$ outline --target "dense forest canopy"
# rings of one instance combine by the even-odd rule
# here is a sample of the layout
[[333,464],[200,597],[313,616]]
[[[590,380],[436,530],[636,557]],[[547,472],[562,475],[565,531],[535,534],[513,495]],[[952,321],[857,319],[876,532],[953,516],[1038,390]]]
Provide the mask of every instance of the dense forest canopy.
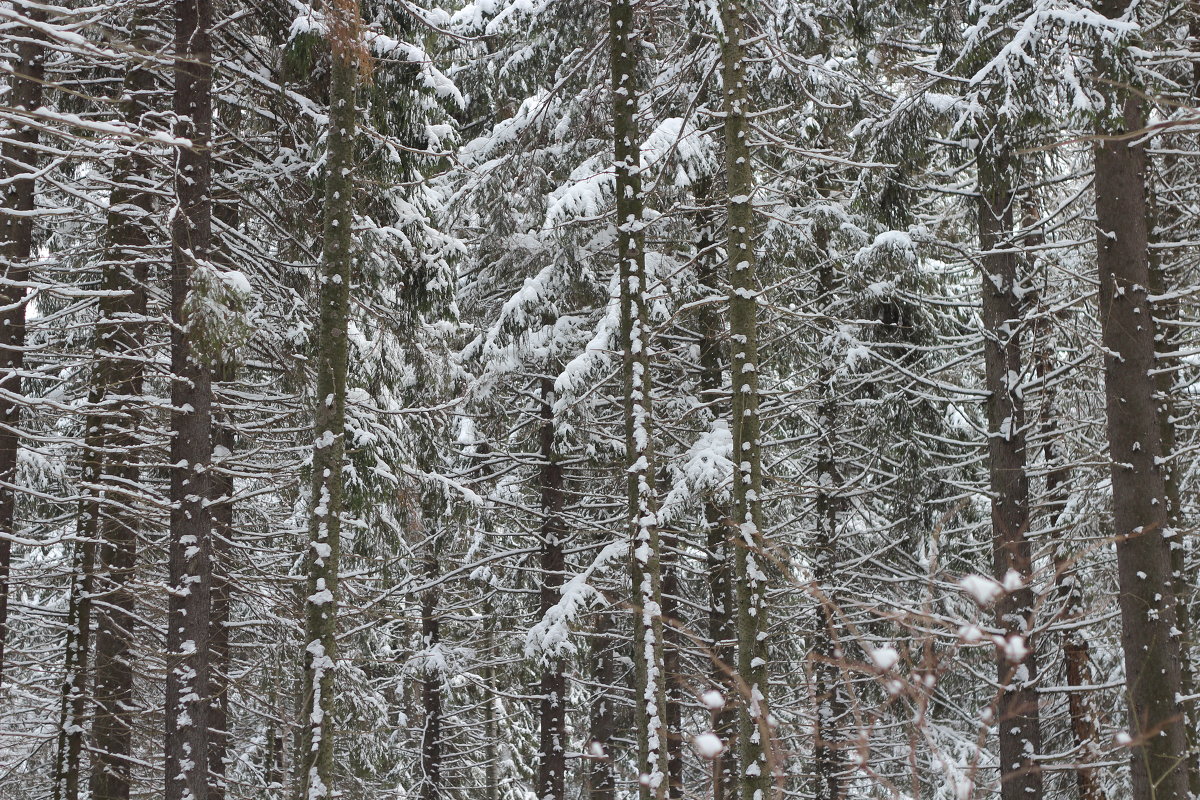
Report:
[[1200,412],[1200,5],[1190,0],[391,0],[0,0],[0,797],[13,800],[629,800],[1200,800],[1200,693],[1196,678]]

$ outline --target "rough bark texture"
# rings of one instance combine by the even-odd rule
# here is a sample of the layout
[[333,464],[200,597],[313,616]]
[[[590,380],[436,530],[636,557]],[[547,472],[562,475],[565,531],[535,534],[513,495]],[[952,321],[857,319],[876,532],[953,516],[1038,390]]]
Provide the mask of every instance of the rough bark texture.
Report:
[[211,598],[211,519],[207,502],[211,495],[211,377],[187,302],[194,288],[194,273],[210,260],[212,238],[211,169],[212,95],[211,0],[176,0],[174,109],[177,116],[175,135],[192,143],[177,150],[176,194],[178,205],[172,221],[171,308],[172,415],[168,619],[166,664],[165,745],[165,800],[207,800],[209,752],[209,662]]
[[749,143],[749,104],[745,73],[746,57],[744,46],[749,16],[743,0],[722,0],[720,11],[723,32],[720,38],[728,215],[727,244],[729,279],[729,330],[731,355],[733,458],[734,462],[732,532],[734,538],[738,652],[737,665],[741,693],[739,728],[740,793],[743,800],[765,800],[770,796],[773,777],[772,733],[769,702],[766,592],[769,557],[762,529],[761,493],[762,481],[758,375],[757,309],[759,289],[756,274],[755,229],[753,205],[754,180]]
[[[420,793],[421,800],[439,800],[442,789],[443,727],[443,689],[444,676],[440,670],[430,665],[426,665],[422,678],[423,727],[421,744],[422,774]],[[434,584],[438,573],[437,557],[431,554],[426,563],[425,575],[430,587],[423,592],[421,599],[422,638],[424,649],[430,650],[440,645],[440,619],[438,610],[439,590]]]
[[988,460],[991,495],[993,574],[997,581],[1008,586],[1011,573],[1020,587],[1004,592],[996,603],[996,620],[1006,639],[1018,646],[999,648],[997,658],[999,690],[997,706],[1001,791],[1002,800],[1024,800],[1042,795],[1042,775],[1034,759],[1041,750],[1040,718],[1036,688],[1037,665],[1031,633],[1034,623],[1034,594],[1032,586],[1032,553],[1028,537],[1030,515],[1026,444],[1027,436],[1022,380],[1023,290],[1018,273],[1019,260],[1012,240],[1015,198],[1011,180],[1016,168],[1005,148],[1002,129],[996,128],[978,159],[978,222],[983,276],[981,285],[988,429]]
[[685,796],[684,774],[682,705],[684,701],[684,689],[680,663],[684,639],[678,627],[678,595],[680,591],[678,568],[678,532],[665,527],[661,533],[662,556],[660,564],[662,575],[661,584],[663,628],[663,676],[665,696],[664,725],[666,740],[666,770],[668,785],[668,799],[679,800]]
[[[57,746],[53,794],[54,800],[79,800],[83,784],[81,756],[83,752],[88,710],[87,695],[92,633],[92,594],[94,590],[95,553],[99,521],[99,502],[94,489],[87,489],[97,485],[101,468],[100,441],[100,420],[94,415],[89,415],[85,422],[85,432],[80,479],[85,494],[79,505],[76,542],[66,630],[64,669],[60,702],[60,723]],[[97,398],[92,394],[93,405]]]
[[[1176,622],[1170,551],[1164,533],[1167,523],[1166,489],[1161,463],[1163,453],[1155,397],[1155,356],[1154,327],[1148,300],[1147,226],[1144,146],[1127,139],[1104,138],[1094,147],[1099,287],[1098,299],[1105,351],[1105,383],[1124,656],[1130,725],[1133,800],[1182,800],[1187,797],[1186,740],[1182,716],[1174,700],[1181,688],[1179,639],[1173,632]],[[1099,133],[1116,134],[1141,130],[1145,124],[1144,100],[1134,92],[1115,85],[1102,87],[1109,99],[1108,116]],[[1111,19],[1127,11],[1123,0],[1108,0],[1100,9]]]
[[[16,475],[19,444],[20,404],[15,398],[22,394],[25,336],[25,319],[30,258],[33,247],[33,210],[35,202],[35,181],[33,174],[37,167],[38,129],[17,123],[0,148],[0,178],[5,181],[3,207],[0,211],[0,265],[4,275],[0,283],[0,687],[6,665],[5,646],[7,639],[12,549],[12,535],[16,535]],[[35,28],[19,27],[5,34],[20,43],[16,47],[18,58],[13,67],[8,103],[16,113],[34,110],[41,105],[45,53]],[[31,11],[30,17],[35,23],[46,20],[45,11]]]
[[[541,567],[540,612],[543,617],[560,602],[565,569],[563,548],[566,529],[562,515],[564,504],[564,476],[561,462],[555,453],[554,392],[553,378],[544,375],[540,382],[539,412],[540,416],[539,444],[542,462],[540,479],[541,499]],[[537,795],[540,800],[563,800],[565,792],[567,731],[565,709],[567,688],[563,657],[556,653],[545,653],[540,688],[540,729]]]
[[345,0],[325,6],[331,21],[330,39],[333,48],[329,127],[327,134],[323,243],[316,364],[316,381],[309,546],[306,556],[305,645],[301,736],[295,762],[301,796],[313,800],[334,795],[334,733],[336,641],[344,455],[349,301],[353,256],[354,142],[357,119],[357,89],[361,55],[355,38],[361,21],[354,0]]
[[663,623],[661,611],[660,534],[658,530],[653,448],[649,317],[646,303],[647,283],[643,226],[643,194],[640,170],[640,138],[637,117],[639,91],[638,74],[640,39],[632,0],[614,0],[610,5],[609,33],[616,183],[617,251],[619,260],[628,515],[631,532],[631,586],[634,611],[634,687],[637,718],[639,787],[642,799],[667,797],[668,781],[666,773],[665,688],[663,665]]
[[[135,490],[141,478],[139,447],[140,399],[143,391],[145,326],[149,264],[153,257],[146,225],[153,208],[153,196],[141,188],[154,167],[135,151],[117,162],[107,221],[107,240],[102,270],[97,328],[96,414],[97,436],[104,455],[97,471],[98,556],[93,595],[96,636],[92,770],[89,792],[97,800],[128,798],[133,719],[137,711],[133,696],[134,593],[132,584],[137,557],[140,517]],[[155,82],[150,70],[135,61],[124,79],[123,117],[136,126],[149,106]],[[149,48],[139,17],[134,23],[139,48]]]
[[615,708],[609,688],[615,685],[616,677],[615,661],[611,639],[613,632],[610,611],[602,610],[596,614],[591,647],[593,670],[593,679],[596,686],[591,701],[590,714],[590,729],[588,787],[588,800],[616,800],[616,781],[612,755],[612,740],[615,730]]
[[[731,700],[738,694],[730,675],[736,667],[736,635],[732,578],[730,509],[709,496],[704,505],[707,578],[709,594],[708,635],[712,667],[710,675],[711,684],[725,696],[727,702],[711,711],[711,727],[724,744],[724,750],[712,760],[712,780],[713,800],[733,800],[736,796],[737,777],[735,745],[737,721],[737,705]],[[707,302],[698,310],[697,325],[700,366],[699,383],[702,401],[710,406],[710,418],[715,422],[727,418],[723,396],[725,323],[718,306]],[[716,229],[714,214],[705,209],[697,213],[696,254],[699,283],[708,289],[710,297],[717,298]],[[710,199],[711,181],[705,180],[698,184],[695,194],[698,205],[704,206]]]
[[[823,359],[819,379],[820,402],[817,418],[818,451],[815,508],[816,523],[811,557],[814,565],[815,601],[814,685],[813,692],[816,703],[816,739],[813,752],[814,796],[818,800],[842,800],[844,793],[843,773],[845,766],[842,749],[844,736],[839,729],[846,711],[846,701],[841,685],[842,628],[837,611],[838,596],[834,586],[837,572],[837,539],[846,503],[841,491],[842,475],[837,463],[839,410],[834,361],[831,355]],[[828,248],[829,234],[827,226],[820,225],[814,238],[818,248],[818,285],[819,301],[827,308],[837,301],[838,280]]]

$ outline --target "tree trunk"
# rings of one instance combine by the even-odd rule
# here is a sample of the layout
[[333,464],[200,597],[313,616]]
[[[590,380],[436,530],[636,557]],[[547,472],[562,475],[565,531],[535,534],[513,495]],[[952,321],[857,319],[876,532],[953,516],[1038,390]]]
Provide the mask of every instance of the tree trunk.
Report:
[[[99,409],[95,415],[98,439],[105,457],[99,459],[97,486],[89,490],[97,493],[96,504],[99,532],[99,565],[93,583],[96,635],[92,768],[90,791],[94,800],[123,800],[129,797],[133,719],[137,711],[133,696],[135,620],[133,586],[141,519],[131,487],[138,487],[141,478],[138,429],[144,378],[145,319],[151,250],[146,218],[153,213],[153,195],[136,187],[150,175],[154,166],[135,149],[116,163],[107,221],[107,239],[101,278],[102,297],[98,300],[96,394]],[[145,65],[136,61],[126,74],[122,101],[124,121],[137,126],[148,109],[149,95],[154,91],[155,77]],[[134,15],[135,46],[144,51],[151,48],[141,17]]]
[[500,776],[498,753],[500,741],[499,722],[497,715],[497,705],[495,656],[497,617],[497,613],[490,599],[485,599],[483,606],[483,643],[482,652],[485,660],[482,671],[484,687],[484,761],[485,777],[484,800],[499,800]]
[[680,590],[678,570],[678,532],[665,528],[661,534],[662,557],[660,562],[662,575],[661,584],[663,631],[663,677],[665,696],[664,724],[666,741],[668,800],[681,800],[684,796],[683,726],[682,711],[684,696],[680,662],[683,640],[678,627],[678,597]]
[[[442,690],[445,678],[441,670],[426,662],[422,678],[422,698],[424,715],[421,746],[423,776],[420,791],[421,800],[439,800],[442,791],[443,725],[443,701]],[[421,602],[422,635],[424,650],[429,651],[440,646],[440,620],[438,608],[439,589],[432,585],[422,593]],[[427,560],[425,572],[426,580],[433,585],[438,572],[436,555],[431,553]]]
[[[839,726],[846,712],[839,665],[843,638],[837,611],[837,540],[846,503],[841,491],[842,478],[837,462],[839,455],[838,441],[839,401],[836,384],[835,353],[826,353],[821,363],[819,381],[817,485],[815,503],[815,538],[813,544],[814,581],[816,588],[814,691],[816,703],[816,740],[814,744],[814,797],[818,800],[840,800],[844,797],[843,772],[845,768]],[[828,246],[830,231],[823,224],[816,231],[819,301],[828,309],[837,301],[838,279]],[[834,321],[827,317],[825,330],[832,336]]]
[[[731,574],[729,509],[715,501],[710,494],[704,504],[706,559],[709,600],[708,631],[712,665],[710,681],[724,696],[726,702],[710,710],[711,726],[725,748],[712,761],[713,800],[735,800],[737,791],[736,756],[734,749],[737,721],[736,690],[731,673],[736,668],[734,603]],[[720,312],[712,303],[705,303],[698,311],[697,322],[700,363],[699,384],[702,402],[710,406],[710,416],[713,422],[725,419],[726,411],[722,396],[724,369],[722,342],[725,336],[725,324]],[[716,253],[716,223],[711,212],[702,209],[697,215],[696,248],[698,280],[714,299],[718,292]],[[710,201],[711,181],[706,179],[698,183],[695,193],[697,204],[702,207]]]
[[171,501],[169,556],[169,590],[167,647],[165,800],[207,800],[209,752],[209,672],[211,600],[211,519],[208,504],[211,493],[211,375],[189,305],[195,270],[206,266],[211,254],[211,201],[212,55],[210,32],[213,20],[211,0],[176,0],[174,109],[177,116],[175,135],[192,143],[178,149],[176,183],[178,209],[173,215],[171,285],[172,322],[171,353],[172,380]]
[[594,681],[596,685],[590,706],[589,781],[588,800],[616,800],[616,783],[613,762],[612,741],[616,726],[613,693],[616,677],[613,643],[613,629],[610,613],[604,609],[596,613],[591,649]]
[[[540,378],[540,417],[539,436],[541,461],[541,570],[540,611],[542,619],[560,602],[565,568],[563,547],[566,530],[562,516],[564,503],[563,469],[555,451],[554,394],[554,382],[550,376]],[[544,661],[541,682],[538,800],[565,800],[566,751],[567,739],[565,709],[567,689],[563,658],[556,652],[543,654]]]
[[[33,248],[33,212],[35,204],[38,130],[14,120],[14,130],[0,146],[0,176],[6,183],[0,220],[0,254],[3,279],[0,283],[0,687],[6,665],[5,645],[7,640],[12,548],[11,536],[16,534],[16,478],[19,444],[20,402],[14,399],[22,395],[25,337],[25,322],[29,261]],[[9,37],[24,37],[17,46],[18,60],[13,66],[8,103],[17,114],[34,110],[42,104],[45,53],[35,27],[22,27],[9,32]],[[46,12],[34,9],[29,16],[33,22],[45,22]]]
[[660,534],[658,530],[652,428],[652,387],[644,241],[643,194],[640,170],[640,137],[637,118],[639,92],[638,73],[641,42],[632,0],[614,0],[610,5],[609,31],[613,108],[616,187],[617,246],[619,262],[628,516],[632,541],[631,556],[632,600],[636,619],[634,627],[635,704],[637,715],[639,790],[642,800],[664,800],[668,790],[664,717],[666,705],[663,664],[663,623],[661,611]]
[[[1148,301],[1147,226],[1145,182],[1145,146],[1123,138],[1102,139],[1094,148],[1100,314],[1105,352],[1105,382],[1124,656],[1130,725],[1133,800],[1184,800],[1188,795],[1186,760],[1187,737],[1175,699],[1180,690],[1180,644],[1175,632],[1175,603],[1168,543],[1163,534],[1168,522],[1166,490],[1161,464],[1163,452],[1155,399],[1155,332]],[[1141,131],[1146,123],[1145,105],[1139,94],[1119,86],[1101,86],[1108,98],[1108,124],[1100,126],[1102,135]],[[1123,0],[1107,0],[1100,10],[1113,19],[1126,11]],[[1106,65],[1102,62],[1096,65],[1103,75]]]
[[353,254],[354,146],[357,117],[357,88],[362,57],[357,39],[361,25],[356,0],[340,0],[326,6],[331,28],[329,34],[333,51],[325,176],[324,229],[316,366],[317,378],[309,535],[311,544],[306,555],[307,581],[302,727],[296,761],[300,797],[315,800],[334,795],[335,675],[341,516],[343,508],[343,476],[349,304]]
[[[82,774],[82,758],[87,712],[88,663],[90,655],[96,543],[99,524],[99,503],[95,488],[98,483],[101,467],[100,437],[100,420],[94,413],[86,418],[80,482],[84,497],[79,504],[74,569],[70,590],[65,647],[64,670],[60,701],[60,724],[58,736],[53,793],[54,800],[79,800]],[[93,394],[92,405],[98,399]]]
[[1027,535],[1029,528],[1029,486],[1027,466],[1025,406],[1020,384],[1023,373],[1021,338],[1023,313],[1017,255],[1013,238],[1015,196],[1011,184],[1017,169],[1002,140],[1004,132],[998,125],[978,158],[978,222],[983,275],[981,288],[988,429],[988,449],[993,545],[993,576],[1007,587],[1013,574],[1020,586],[1004,592],[996,603],[997,625],[1015,646],[999,648],[997,659],[999,690],[997,713],[999,736],[1001,794],[1002,800],[1025,800],[1042,794],[1042,776],[1035,759],[1041,748],[1040,719],[1036,689],[1037,667],[1033,637],[1035,604],[1032,583],[1032,553]]
[[749,102],[746,81],[744,44],[748,14],[743,0],[723,0],[720,6],[723,113],[728,207],[727,247],[730,289],[729,304],[732,394],[732,432],[734,459],[732,533],[735,538],[735,588],[737,603],[738,674],[743,695],[739,716],[740,793],[743,800],[765,800],[770,796],[773,777],[772,721],[769,710],[766,580],[769,558],[762,526],[761,500],[762,482],[758,376],[757,310],[759,289],[756,275],[755,224],[752,203],[754,180],[749,141]]

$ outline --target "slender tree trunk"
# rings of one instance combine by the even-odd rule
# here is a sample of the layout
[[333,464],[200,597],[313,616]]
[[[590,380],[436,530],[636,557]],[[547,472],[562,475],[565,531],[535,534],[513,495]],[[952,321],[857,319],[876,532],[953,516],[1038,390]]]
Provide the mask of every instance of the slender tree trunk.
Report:
[[[840,800],[844,797],[843,774],[845,767],[839,726],[846,712],[839,665],[843,638],[837,611],[838,595],[834,585],[837,575],[837,543],[845,501],[841,491],[842,478],[837,461],[840,453],[838,445],[839,403],[833,359],[836,354],[830,353],[823,359],[819,377],[817,492],[815,500],[816,527],[813,545],[814,581],[817,588],[815,630],[815,658],[816,739],[813,756],[815,781],[814,796],[818,800]],[[829,231],[823,224],[817,230],[815,239],[818,249],[818,291],[821,303],[828,309],[837,302],[838,279],[828,247]],[[832,331],[833,321],[830,317],[825,330]]]
[[616,800],[616,784],[612,750],[612,740],[616,728],[615,713],[611,687],[615,687],[616,673],[613,645],[613,629],[610,612],[602,610],[596,614],[591,648],[594,681],[596,685],[590,706],[589,784],[588,800]]
[[1008,587],[1012,574],[1020,585],[1002,594],[996,604],[997,623],[1012,646],[999,648],[997,659],[999,690],[997,714],[999,734],[1001,793],[1003,800],[1025,800],[1042,794],[1042,776],[1034,758],[1041,750],[1040,718],[1036,688],[1037,666],[1032,635],[1035,614],[1032,580],[1032,552],[1027,536],[1030,520],[1024,397],[1020,385],[1023,373],[1021,337],[1023,333],[1022,287],[1013,239],[1015,197],[1011,182],[1017,170],[1003,140],[1004,132],[998,125],[993,131],[993,140],[978,157],[978,220],[983,276],[981,285],[988,428],[988,450],[993,538],[993,572],[995,579]]
[[335,771],[334,742],[336,640],[344,457],[349,299],[353,257],[354,145],[357,116],[357,86],[362,65],[358,39],[361,22],[356,0],[337,0],[327,6],[333,55],[325,177],[324,230],[316,364],[317,380],[311,496],[310,545],[307,555],[307,585],[302,726],[296,763],[301,798],[316,800],[333,796]]
[[[79,800],[82,781],[82,757],[87,718],[88,666],[90,655],[96,543],[99,525],[99,504],[95,490],[101,470],[100,419],[91,413],[86,420],[80,480],[85,495],[79,504],[74,566],[70,590],[65,646],[64,671],[60,701],[60,725],[58,737],[53,792],[53,800]],[[92,406],[97,402],[97,396],[93,395]]]
[[[12,548],[11,536],[16,534],[16,476],[19,445],[20,403],[14,399],[22,395],[25,337],[25,320],[30,257],[32,252],[38,133],[36,128],[14,121],[14,129],[0,146],[0,177],[6,181],[0,218],[0,253],[3,278],[0,282],[0,687],[6,665],[5,645],[7,640]],[[34,27],[20,27],[6,33],[11,39],[19,41],[17,62],[13,66],[8,103],[16,113],[33,111],[42,104],[45,52]],[[46,12],[34,9],[29,16],[35,22],[46,21]]]
[[482,672],[483,676],[485,701],[484,708],[484,761],[485,777],[484,800],[499,800],[500,774],[498,759],[498,746],[500,741],[499,724],[497,716],[496,670],[495,666],[496,626],[497,620],[496,611],[490,599],[483,602],[483,655],[485,660]]
[[211,214],[212,53],[210,31],[213,21],[211,0],[176,0],[174,109],[177,116],[175,135],[192,143],[178,149],[176,184],[178,207],[173,216],[171,286],[172,320],[172,416],[168,618],[167,647],[165,800],[207,800],[209,753],[209,671],[211,604],[211,519],[208,503],[211,496],[211,376],[188,301],[193,289],[193,272],[208,265],[212,243]]
[[[542,618],[560,602],[565,568],[563,547],[566,530],[562,515],[564,504],[564,476],[562,466],[555,451],[554,392],[553,378],[544,375],[540,380],[540,411],[539,440],[542,463],[540,479],[542,520],[541,525],[541,571],[540,610]],[[563,658],[557,653],[546,653],[541,680],[540,727],[538,788],[538,800],[565,800],[565,785],[567,736],[565,710],[567,688]]]
[[638,80],[640,40],[633,0],[611,0],[609,24],[616,183],[617,248],[619,258],[628,516],[632,539],[631,558],[632,597],[636,619],[634,629],[635,701],[637,716],[639,785],[641,800],[662,800],[667,796],[665,710],[666,704],[663,662],[663,623],[661,609],[661,548],[657,517],[652,429],[652,387],[646,267],[644,244],[643,194],[640,170],[640,138],[637,115],[640,86]]
[[[264,784],[261,794],[262,800],[276,800],[284,794],[284,785],[285,765],[284,761],[285,739],[284,731],[279,727],[273,716],[269,716],[265,733],[263,762]],[[279,695],[276,684],[273,680],[266,691],[270,708],[275,708]]]
[[[1180,645],[1176,632],[1175,600],[1168,541],[1163,535],[1168,523],[1166,489],[1161,463],[1163,453],[1155,396],[1155,332],[1148,299],[1147,227],[1144,144],[1120,138],[1103,139],[1094,147],[1100,313],[1105,353],[1105,384],[1112,480],[1127,700],[1129,709],[1134,800],[1184,800],[1188,795],[1186,760],[1187,741],[1182,716],[1174,700],[1180,691]],[[1145,103],[1137,93],[1118,86],[1102,86],[1107,95],[1109,123],[1101,127],[1101,135],[1142,131],[1146,120]],[[1099,9],[1111,19],[1126,12],[1124,0],[1106,0]]]
[[[734,800],[737,795],[736,743],[737,705],[731,701],[737,692],[730,675],[736,668],[734,601],[732,585],[732,560],[730,556],[730,511],[709,495],[704,505],[707,578],[709,597],[708,633],[712,660],[711,683],[726,697],[726,702],[711,710],[711,726],[725,748],[712,760],[713,800]],[[715,424],[725,424],[725,407],[722,399],[724,370],[722,342],[725,337],[725,323],[719,310],[711,303],[701,306],[697,318],[700,365],[699,384],[702,402],[711,406],[710,416]],[[711,212],[702,209],[697,215],[696,250],[698,278],[713,298],[717,296],[716,223]],[[697,184],[695,195],[698,205],[705,206],[710,200],[711,181],[706,179]]]
[[749,15],[744,0],[722,0],[720,5],[723,114],[728,205],[727,249],[730,288],[728,325],[731,344],[732,430],[734,467],[732,523],[735,527],[735,588],[737,603],[738,672],[744,694],[739,715],[740,794],[743,800],[766,800],[771,794],[773,766],[772,723],[769,709],[767,584],[768,554],[762,526],[761,500],[762,480],[759,405],[757,309],[759,290],[756,274],[755,229],[753,205],[754,179],[749,142],[749,105],[744,45]]
[[663,528],[661,535],[662,556],[661,563],[662,578],[661,582],[664,649],[663,660],[663,678],[665,693],[664,723],[666,742],[668,793],[669,800],[681,800],[684,796],[683,724],[682,709],[684,698],[680,661],[683,643],[678,624],[678,597],[680,590],[678,567],[678,531]]
[[[101,279],[102,297],[98,300],[96,396],[100,409],[95,416],[97,438],[105,453],[97,468],[96,504],[99,532],[99,562],[92,593],[96,632],[94,683],[95,712],[90,789],[93,800],[123,800],[129,797],[132,731],[137,708],[133,698],[135,613],[132,584],[136,564],[140,515],[132,488],[139,485],[141,477],[138,430],[145,369],[143,359],[150,253],[147,219],[153,212],[153,195],[138,188],[154,167],[135,149],[116,163],[107,221],[107,239]],[[126,75],[122,100],[124,120],[136,126],[147,111],[156,82],[152,73],[143,63],[135,62]],[[150,39],[140,16],[134,16],[135,45],[148,51]]]
[[[445,677],[440,670],[427,663],[424,669],[422,680],[422,699],[424,716],[421,747],[423,776],[420,792],[421,800],[439,800],[442,792],[443,728],[443,688]],[[426,651],[439,647],[441,639],[440,620],[438,606],[439,590],[434,584],[421,595],[422,640]],[[427,560],[425,572],[426,580],[432,585],[438,574],[437,554],[431,553]]]

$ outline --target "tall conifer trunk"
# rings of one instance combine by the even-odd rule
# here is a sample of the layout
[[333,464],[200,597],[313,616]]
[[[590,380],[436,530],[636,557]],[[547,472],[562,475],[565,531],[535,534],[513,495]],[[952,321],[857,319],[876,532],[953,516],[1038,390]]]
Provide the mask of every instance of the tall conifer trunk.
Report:
[[[737,724],[736,688],[730,674],[736,667],[736,636],[732,574],[730,509],[709,496],[704,499],[704,521],[707,576],[709,598],[708,635],[712,668],[708,679],[725,697],[725,701],[709,711],[713,732],[721,739],[724,749],[712,759],[713,800],[734,800],[737,791],[736,754],[733,750]],[[696,314],[700,364],[699,384],[701,401],[710,407],[710,419],[724,423],[728,409],[723,396],[725,321],[718,308],[711,302],[702,305]],[[697,205],[701,207],[696,216],[696,252],[698,281],[708,292],[711,299],[717,297],[718,267],[716,258],[717,236],[715,214],[704,207],[711,201],[712,179],[705,178],[696,184],[695,195]]]
[[[153,166],[134,144],[129,154],[116,163],[109,206],[97,325],[96,434],[104,455],[97,465],[97,485],[84,490],[96,493],[98,525],[98,565],[88,603],[96,624],[94,683],[95,714],[90,791],[94,800],[123,800],[128,797],[133,723],[138,708],[133,696],[135,619],[133,582],[141,517],[130,488],[138,486],[141,477],[138,429],[145,371],[143,357],[151,244],[147,228],[154,204],[152,193],[140,187],[148,182]],[[132,127],[138,125],[149,108],[155,85],[154,75],[144,62],[135,61],[124,78],[123,117]],[[144,52],[153,50],[152,38],[141,15],[134,15],[135,45]]]
[[1032,586],[1032,552],[1028,537],[1030,517],[1026,443],[1027,433],[1022,380],[1023,290],[1013,236],[1015,195],[1011,182],[1017,171],[1001,125],[997,125],[978,155],[978,226],[981,250],[983,331],[988,430],[988,457],[991,500],[993,575],[998,582],[1010,586],[1009,575],[1015,576],[1019,585],[1003,593],[996,603],[997,624],[1012,646],[998,648],[997,661],[999,689],[997,716],[999,735],[1001,794],[1003,800],[1024,800],[1042,795],[1042,774],[1034,759],[1041,750],[1040,718],[1036,688],[1037,666],[1032,632],[1034,624],[1034,594]]
[[739,730],[740,793],[743,800],[768,800],[773,779],[772,719],[769,710],[767,588],[766,571],[770,568],[762,524],[761,422],[759,417],[758,304],[759,289],[756,274],[755,227],[753,206],[754,180],[749,139],[750,134],[745,42],[750,15],[743,0],[722,0],[720,7],[722,34],[720,38],[726,181],[729,199],[726,243],[730,286],[729,309],[730,364],[732,387],[733,491],[732,536],[734,540],[737,608],[738,674],[745,694],[740,705]]
[[[56,800],[78,800],[83,786],[81,761],[87,722],[88,667],[91,654],[92,628],[92,601],[99,508],[98,498],[94,488],[98,483],[101,466],[100,435],[100,421],[97,415],[90,413],[86,419],[80,478],[84,496],[79,505],[72,579],[68,601],[68,613],[65,639],[64,670],[60,700],[60,717],[52,797]],[[91,400],[93,407],[99,399],[94,391]]]
[[615,686],[616,676],[612,616],[607,610],[599,610],[596,615],[590,650],[593,665],[593,678],[596,685],[590,705],[588,800],[616,800],[616,782],[612,749],[612,741],[615,731],[615,707],[610,687]]
[[172,217],[171,302],[171,364],[172,378],[170,522],[165,724],[165,800],[207,800],[209,753],[209,660],[211,609],[211,518],[209,508],[211,492],[211,375],[192,317],[195,307],[190,305],[195,270],[207,267],[212,252],[211,151],[212,129],[212,52],[210,31],[214,20],[211,0],[176,0],[174,86],[175,135],[191,143],[177,149],[175,190],[178,206]]
[[[1094,148],[1099,304],[1104,347],[1105,385],[1125,669],[1134,800],[1184,800],[1187,796],[1187,739],[1176,699],[1181,689],[1181,666],[1169,543],[1163,534],[1169,523],[1161,435],[1155,397],[1155,332],[1147,292],[1149,284],[1145,144],[1113,135],[1142,131],[1146,122],[1145,102],[1137,92],[1118,85],[1101,84],[1108,106],[1099,141]],[[1099,9],[1110,19],[1126,13],[1125,0],[1105,0]],[[1105,75],[1107,65],[1100,60],[1096,68]]]
[[[443,737],[443,686],[445,677],[441,669],[427,662],[424,666],[421,682],[423,721],[421,744],[422,781],[420,787],[420,800],[440,800],[443,789],[442,767],[444,746]],[[441,640],[440,616],[438,607],[440,591],[436,580],[439,570],[435,541],[430,543],[425,565],[425,576],[428,586],[421,594],[422,645],[427,651],[439,647]],[[420,505],[415,503],[414,513],[419,513]]]
[[[548,375],[540,378],[539,415],[539,440],[541,461],[541,569],[540,610],[542,618],[560,602],[565,568],[563,547],[566,530],[562,515],[564,504],[564,477],[562,465],[555,451],[554,392],[554,380]],[[566,788],[566,680],[563,657],[555,653],[545,653],[541,683],[538,800],[564,800]]]
[[329,22],[332,62],[326,156],[324,214],[316,362],[316,380],[309,545],[306,557],[305,645],[301,736],[295,765],[302,799],[312,800],[334,796],[335,677],[341,520],[343,501],[349,302],[353,255],[354,152],[359,74],[364,67],[357,0],[331,0],[324,7]]
[[[0,148],[0,179],[4,180],[3,207],[0,211],[0,266],[4,278],[0,282],[0,683],[2,687],[6,661],[5,646],[7,641],[12,550],[12,536],[16,534],[16,480],[21,408],[19,401],[23,388],[25,324],[29,262],[33,249],[33,212],[35,205],[35,173],[38,160],[38,132],[36,128],[17,123]],[[20,26],[7,34],[20,41],[17,47],[18,58],[12,66],[8,104],[17,114],[34,111],[42,104],[45,54],[37,28]],[[28,15],[34,23],[46,21],[46,12],[33,9]]]
[[[812,549],[813,577],[817,590],[814,626],[815,643],[814,694],[816,702],[816,741],[814,745],[814,796],[819,800],[840,800],[844,797],[842,735],[839,728],[846,711],[838,663],[843,645],[838,609],[839,597],[834,585],[837,573],[838,537],[846,503],[841,489],[842,477],[838,462],[840,452],[838,437],[840,399],[837,394],[836,371],[831,352],[823,358],[818,380],[820,397],[817,418],[818,451],[815,508],[815,535]],[[814,237],[820,261],[817,272],[819,301],[826,310],[836,305],[839,282],[829,245],[830,232],[827,225],[819,223]],[[828,316],[825,329],[832,336],[834,321]]]
[[683,713],[682,706],[684,699],[683,683],[680,670],[683,640],[678,623],[678,598],[680,591],[678,555],[679,531],[664,527],[661,534],[662,555],[660,564],[662,573],[661,586],[663,626],[663,676],[665,700],[664,729],[666,740],[666,770],[669,800],[682,800],[685,794],[683,748]]
[[616,184],[617,250],[620,277],[621,341],[623,373],[628,518],[631,531],[631,586],[634,611],[634,687],[637,724],[639,785],[641,800],[663,800],[667,795],[665,707],[666,701],[663,662],[663,622],[661,610],[661,544],[657,518],[652,425],[652,384],[643,211],[644,205],[638,120],[640,35],[633,0],[610,0],[609,30]]

